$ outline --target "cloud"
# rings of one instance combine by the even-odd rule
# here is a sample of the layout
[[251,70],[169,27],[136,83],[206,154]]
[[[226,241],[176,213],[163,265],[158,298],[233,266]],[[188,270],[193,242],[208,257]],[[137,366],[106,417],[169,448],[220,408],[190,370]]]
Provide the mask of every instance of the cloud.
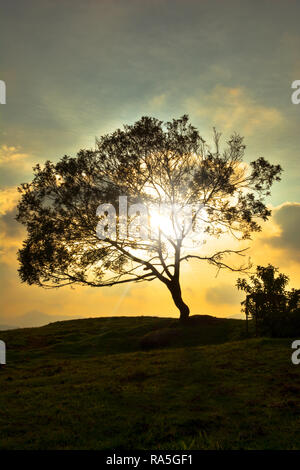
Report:
[[14,245],[17,239],[19,240],[24,234],[24,228],[20,223],[16,221],[17,205],[20,198],[20,194],[17,189],[17,188],[13,186],[0,190],[0,222],[1,244],[3,246],[9,246],[11,241],[14,240]]
[[18,189],[14,186],[10,187],[0,190],[0,215],[2,215],[10,211],[15,208],[20,197],[20,195],[17,190]]
[[274,131],[274,127],[280,126],[284,121],[283,117],[280,111],[274,107],[268,107],[263,105],[254,99],[249,93],[247,89],[240,87],[231,88],[220,85],[216,85],[212,92],[200,98],[190,98],[185,102],[190,112],[198,117],[209,118],[215,126],[225,131],[236,131],[248,136],[261,129],[266,130],[270,129]]
[[288,255],[291,261],[300,261],[300,245],[299,241],[300,225],[300,203],[291,203],[287,202],[277,208],[273,212],[273,220],[279,229],[279,233],[275,235],[265,237],[261,240],[268,245],[284,252],[285,255]]
[[18,186],[22,181],[27,181],[32,179],[33,168],[37,162],[36,157],[28,153],[21,151],[21,146],[16,146],[2,145],[0,148],[0,182],[1,186],[7,189],[11,192],[14,190],[11,188]]
[[0,247],[0,255],[1,261],[12,265],[16,265],[16,252],[21,246],[22,241],[25,237],[26,233],[25,227],[16,221],[16,206],[20,195],[15,188],[7,188],[7,189],[0,191],[0,236],[1,240]]
[[155,97],[151,98],[149,102],[150,108],[157,109],[161,108],[165,103],[166,101],[166,95],[167,94],[163,93],[162,94],[154,96]]
[[232,285],[228,284],[221,284],[221,285],[209,287],[206,291],[205,295],[205,299],[208,303],[218,305],[222,304],[231,305],[235,305],[241,302],[243,296],[237,289],[237,288]]
[[13,164],[14,165],[19,165],[26,166],[29,164],[27,160],[28,160],[29,156],[28,154],[20,152],[18,147],[3,145],[0,148],[0,166],[9,165]]
[[16,208],[13,208],[0,217],[0,231],[2,235],[6,238],[20,238],[21,234],[22,236],[24,231],[22,225],[16,221],[15,216],[16,218]]

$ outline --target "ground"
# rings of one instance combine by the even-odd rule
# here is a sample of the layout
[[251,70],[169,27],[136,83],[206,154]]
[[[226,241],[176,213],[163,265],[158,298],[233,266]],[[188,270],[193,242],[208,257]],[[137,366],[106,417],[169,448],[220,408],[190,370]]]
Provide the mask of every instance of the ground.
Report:
[[[122,317],[57,322],[41,328],[15,330],[0,332],[0,336],[7,344],[7,366],[0,368],[0,449],[177,449],[300,449],[300,367],[291,363],[291,339],[244,338],[244,322],[240,320],[216,320],[211,317],[195,318],[192,327],[179,327],[175,319],[148,317]],[[142,338],[150,332],[161,328],[178,329],[171,344],[146,350]]]

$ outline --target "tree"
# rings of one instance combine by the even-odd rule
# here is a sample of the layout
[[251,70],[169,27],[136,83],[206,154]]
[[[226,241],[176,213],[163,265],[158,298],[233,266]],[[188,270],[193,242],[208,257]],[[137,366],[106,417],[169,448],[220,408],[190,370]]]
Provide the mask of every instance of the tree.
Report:
[[256,273],[250,276],[250,282],[243,278],[237,278],[237,285],[238,289],[242,290],[249,294],[255,293],[256,294],[262,293],[268,295],[285,295],[286,291],[285,288],[289,281],[289,277],[280,272],[276,278],[276,274],[280,270],[269,263],[267,266],[256,266]]
[[[249,239],[251,233],[260,230],[259,219],[267,220],[271,213],[264,203],[264,197],[270,194],[270,187],[275,180],[280,180],[281,166],[271,164],[262,157],[246,165],[243,161],[245,147],[242,137],[234,133],[222,152],[220,148],[220,134],[214,130],[214,149],[210,148],[189,121],[185,114],[182,118],[165,123],[150,117],[143,117],[133,125],[129,125],[99,139],[95,150],[81,150],[74,159],[66,155],[56,163],[46,162],[43,168],[38,164],[34,169],[34,180],[28,184],[22,184],[19,190],[22,196],[18,206],[17,220],[26,225],[28,234],[18,255],[20,264],[19,273],[22,281],[48,288],[74,284],[102,287],[131,282],[159,280],[167,287],[180,313],[181,321],[189,317],[189,308],[182,298],[180,282],[180,269],[182,261],[205,260],[219,269],[244,270],[247,266],[230,266],[225,257],[234,253],[243,256],[244,250],[226,250],[203,254],[186,248],[187,240],[195,239],[200,232],[212,237],[218,237],[225,233],[230,233],[239,239]],[[147,210],[147,220],[155,224],[156,234],[146,239],[138,236],[145,228],[145,220],[140,211],[124,214],[118,206],[120,196],[127,196],[127,205],[142,204]],[[120,227],[123,220],[130,226],[140,221],[140,227],[134,234]],[[178,219],[178,214],[187,208],[191,208],[189,222]],[[115,207],[116,230],[110,230],[111,212],[108,205]],[[166,217],[158,213],[164,205],[172,208]],[[99,223],[106,235],[99,240]]]
[[289,292],[285,289],[290,279],[284,273],[278,273],[278,269],[269,263],[268,266],[256,266],[256,273],[250,276],[250,283],[245,279],[237,278],[237,285],[238,289],[245,291],[247,295],[242,303],[248,321],[248,314],[255,320],[256,333],[277,335],[279,330],[286,326],[289,320],[289,312],[297,308],[299,296],[299,290],[293,289]]

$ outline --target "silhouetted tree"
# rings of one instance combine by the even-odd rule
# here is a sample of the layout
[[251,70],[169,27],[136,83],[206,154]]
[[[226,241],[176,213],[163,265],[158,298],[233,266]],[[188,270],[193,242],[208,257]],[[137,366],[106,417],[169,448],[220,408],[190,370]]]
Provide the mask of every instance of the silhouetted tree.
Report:
[[[243,250],[226,250],[203,254],[203,244],[200,252],[190,251],[185,248],[185,241],[193,234],[203,232],[212,237],[229,233],[241,239],[249,239],[251,232],[260,231],[259,219],[267,220],[271,213],[263,201],[275,179],[280,180],[281,167],[260,158],[247,165],[242,163],[245,149],[243,138],[234,134],[221,152],[220,145],[220,134],[214,131],[214,149],[210,148],[189,121],[187,116],[164,124],[155,118],[143,117],[133,125],[128,125],[98,139],[96,150],[81,150],[74,159],[66,155],[57,163],[46,162],[43,168],[39,165],[34,168],[35,176],[30,184],[22,184],[19,189],[22,195],[18,208],[17,220],[26,225],[28,236],[19,252],[20,267],[19,272],[22,281],[45,287],[59,287],[76,283],[96,287],[110,286],[123,283],[159,280],[168,288],[183,320],[189,317],[189,308],[182,298],[180,283],[180,267],[182,262],[192,259],[205,260],[219,269],[226,268],[236,271],[243,270],[246,266],[230,266],[225,257],[233,252],[243,256]],[[164,224],[158,224],[156,236],[146,240],[117,230],[115,236],[109,235],[102,241],[97,235],[96,229],[99,219],[103,221],[108,212],[99,218],[96,213],[99,204],[112,204],[116,209],[117,223],[122,218],[118,208],[118,197],[128,196],[128,204],[142,203],[151,208],[155,204],[177,205],[183,210],[189,204],[202,209],[193,211],[192,228],[184,222],[179,224],[180,238],[173,210],[169,218],[174,232],[164,230]],[[140,214],[126,215],[127,223],[133,223]]]
[[237,284],[238,289],[245,291],[247,295],[245,300],[242,303],[248,321],[248,315],[254,320],[255,324],[256,334],[270,334],[273,336],[278,336],[285,335],[287,331],[291,331],[291,313],[297,309],[299,300],[299,290],[293,289],[287,292],[286,287],[289,281],[289,277],[282,273],[278,273],[278,269],[269,263],[268,266],[257,266],[255,274],[251,276],[249,281],[238,277]]

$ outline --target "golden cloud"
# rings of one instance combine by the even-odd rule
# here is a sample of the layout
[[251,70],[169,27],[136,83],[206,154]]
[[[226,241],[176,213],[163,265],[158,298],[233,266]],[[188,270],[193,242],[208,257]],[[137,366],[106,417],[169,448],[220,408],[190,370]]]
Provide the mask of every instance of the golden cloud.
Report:
[[0,166],[6,165],[9,164],[24,164],[25,160],[28,160],[29,156],[28,154],[20,152],[20,150],[18,147],[3,145],[0,148]]
[[201,99],[188,99],[186,104],[190,112],[200,117],[207,117],[218,127],[226,131],[232,131],[237,130],[238,132],[248,136],[253,134],[258,129],[273,129],[284,122],[283,117],[279,110],[273,107],[267,107],[259,103],[247,93],[246,89],[242,88],[231,88],[217,85],[210,94]]
[[13,186],[14,187],[10,187],[0,190],[0,215],[3,215],[8,212],[13,210],[16,206],[19,199],[20,195],[17,190],[17,187]]

